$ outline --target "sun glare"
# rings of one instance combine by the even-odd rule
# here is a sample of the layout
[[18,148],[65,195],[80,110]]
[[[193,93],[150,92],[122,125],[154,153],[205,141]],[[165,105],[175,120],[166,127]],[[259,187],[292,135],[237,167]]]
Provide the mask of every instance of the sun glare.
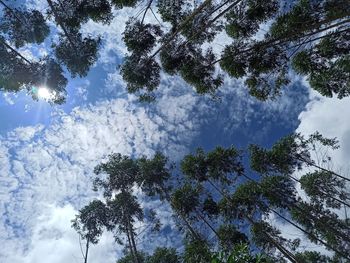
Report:
[[39,98],[44,99],[50,99],[52,95],[49,90],[49,89],[45,87],[41,87],[39,88],[38,89],[38,93],[37,93]]

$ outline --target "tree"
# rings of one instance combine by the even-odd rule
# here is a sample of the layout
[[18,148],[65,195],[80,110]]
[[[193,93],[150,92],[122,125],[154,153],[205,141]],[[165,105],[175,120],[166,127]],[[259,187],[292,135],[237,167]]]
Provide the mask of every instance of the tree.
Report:
[[219,243],[222,250],[223,251],[231,251],[235,247],[240,244],[248,243],[248,239],[246,235],[241,232],[237,230],[235,226],[230,224],[226,224],[228,225],[221,225],[218,230],[219,238]]
[[94,200],[89,204],[79,211],[79,213],[73,221],[72,219],[72,226],[79,234],[81,238],[86,240],[86,244],[85,253],[82,253],[84,259],[84,263],[87,263],[89,247],[89,243],[98,244],[99,238],[102,234],[105,227],[111,228],[111,226],[108,221],[109,221],[109,214],[106,205],[102,202],[98,200]]
[[[51,0],[47,0],[51,11],[57,23],[63,31],[63,35],[61,35],[58,45],[54,45],[56,57],[60,62],[65,64],[74,78],[77,75],[81,76],[86,76],[87,73],[92,64],[96,61],[98,48],[101,39],[94,39],[90,37],[84,37],[79,33],[78,29],[82,21],[77,22],[77,24],[71,22],[77,20],[73,7],[71,16],[67,16],[66,8],[59,2],[56,4]],[[73,6],[77,8],[76,3]],[[86,3],[82,5],[87,7]]]
[[[140,263],[140,260],[138,258],[138,251],[136,246],[135,237],[136,234],[133,226],[136,220],[142,221],[144,216],[143,211],[135,196],[134,196],[129,192],[123,191],[118,194],[112,199],[108,201],[108,206],[110,209],[110,224],[117,228],[117,233],[125,234],[128,240],[130,253],[132,254],[136,263]],[[117,239],[120,238],[116,236]]]

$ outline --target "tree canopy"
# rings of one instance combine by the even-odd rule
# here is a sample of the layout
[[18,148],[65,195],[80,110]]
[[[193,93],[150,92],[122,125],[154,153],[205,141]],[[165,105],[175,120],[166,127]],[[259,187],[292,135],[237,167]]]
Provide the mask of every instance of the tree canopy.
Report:
[[[101,44],[101,37],[84,34],[80,30],[83,24],[91,20],[97,23],[108,24],[112,21],[114,15],[113,11],[127,7],[134,10],[135,15],[130,17],[126,24],[123,39],[128,51],[119,70],[127,86],[128,92],[137,94],[141,100],[150,101],[155,100],[162,73],[179,76],[195,89],[197,93],[215,95],[217,91],[224,83],[224,74],[236,79],[243,79],[251,95],[261,100],[276,99],[293,78],[293,72],[307,78],[311,87],[324,96],[341,98],[349,96],[350,5],[348,0],[300,0],[296,1],[258,0],[228,0],[216,2],[211,0],[202,1],[197,5],[189,1],[157,1],[149,0],[142,8],[143,2],[136,0],[103,0],[99,1],[81,0],[47,0],[47,10],[19,8],[12,5],[10,1],[0,1],[3,12],[0,22],[0,43],[6,53],[1,59],[12,56],[18,63],[10,64],[0,72],[2,90],[13,92],[26,89],[30,92],[37,83],[36,75],[31,73],[30,66],[41,62],[43,58],[28,59],[18,52],[18,48],[33,44],[43,43],[50,35],[49,23],[54,22],[61,33],[58,42],[52,45],[53,52],[49,52],[51,61],[56,61],[58,67],[66,68],[73,77],[85,77],[94,63],[98,61],[98,51]],[[54,81],[47,85],[53,94],[52,102],[64,103],[65,85],[60,85]],[[24,79],[18,80],[9,76],[8,71],[17,72],[19,63],[24,63],[21,73]],[[222,49],[216,45],[217,37],[225,35],[228,41]],[[62,70],[57,70],[57,76],[48,75],[58,79]],[[156,17],[156,23],[151,22],[150,16]]]

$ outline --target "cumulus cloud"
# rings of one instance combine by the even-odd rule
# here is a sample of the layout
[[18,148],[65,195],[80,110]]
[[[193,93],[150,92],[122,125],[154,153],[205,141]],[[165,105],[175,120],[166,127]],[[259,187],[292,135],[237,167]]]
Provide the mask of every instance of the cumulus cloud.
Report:
[[[176,161],[188,152],[194,139],[199,137],[203,128],[212,127],[218,131],[219,136],[231,138],[237,130],[250,130],[252,122],[259,120],[264,127],[270,127],[273,122],[289,123],[305,104],[305,100],[296,98],[292,91],[287,91],[281,99],[264,104],[250,97],[240,81],[227,79],[220,92],[221,101],[198,95],[180,78],[163,75],[157,103],[145,106],[136,102],[136,97],[120,91],[125,84],[114,66],[127,50],[121,40],[125,22],[132,12],[129,8],[121,11],[114,11],[116,16],[110,25],[99,25],[90,21],[82,29],[85,34],[103,34],[104,43],[99,63],[113,65],[113,70],[108,70],[105,85],[97,88],[105,89],[110,98],[117,98],[75,108],[69,113],[57,110],[49,117],[53,122],[47,126],[41,125],[17,128],[0,138],[0,211],[1,215],[0,230],[0,239],[3,245],[0,249],[0,261],[6,263],[76,262],[80,261],[78,237],[70,227],[70,221],[80,208],[96,195],[91,190],[91,181],[93,167],[113,151],[135,156],[151,155],[158,149]],[[109,234],[101,239],[101,244],[91,249],[91,262],[114,262],[116,253],[120,251]],[[90,93],[91,83],[87,80],[73,94],[83,101]],[[162,235],[158,242],[169,245],[177,242],[174,235]],[[165,226],[171,224],[169,210],[165,205],[161,217]],[[46,4],[36,0],[30,0],[29,4],[46,8]],[[149,248],[153,245],[148,242],[144,246]],[[153,205],[160,207],[159,202]]]
[[[47,243],[38,232],[43,227],[45,221],[56,222],[57,210],[70,204],[76,209],[86,204],[94,195],[91,190],[91,180],[93,167],[111,152],[119,152],[123,154],[136,156],[145,155],[151,155],[158,149],[175,158],[185,152],[190,140],[195,132],[196,127],[186,124],[189,120],[184,111],[177,112],[176,119],[172,117],[167,118],[167,112],[160,115],[139,107],[130,100],[124,99],[117,99],[75,109],[69,114],[58,110],[52,118],[56,120],[47,128],[42,125],[18,128],[3,137],[0,144],[1,180],[0,193],[2,197],[0,209],[2,216],[0,228],[2,242],[7,245],[0,247],[1,262],[12,262],[12,254],[17,250],[16,257],[25,256],[17,262],[30,262],[25,258],[35,254],[37,247]],[[44,235],[46,239],[55,238],[57,234],[64,245],[63,232],[52,228],[57,233]],[[74,214],[67,207],[62,210],[65,215]],[[46,214],[47,206],[51,206],[52,213]],[[183,107],[181,101],[177,101],[179,110]],[[188,107],[192,102],[188,100],[183,102]],[[68,257],[67,253],[63,253],[57,256]],[[43,216],[50,219],[41,220]],[[59,262],[66,262],[61,258]],[[47,233],[51,232],[48,227]]]

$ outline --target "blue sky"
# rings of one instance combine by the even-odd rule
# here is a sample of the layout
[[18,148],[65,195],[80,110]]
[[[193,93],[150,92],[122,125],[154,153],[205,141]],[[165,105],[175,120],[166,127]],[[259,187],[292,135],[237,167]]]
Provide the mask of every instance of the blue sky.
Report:
[[[163,75],[157,101],[150,105],[139,103],[135,97],[125,93],[125,86],[116,68],[126,51],[120,37],[126,19],[132,10],[115,11],[115,17],[110,26],[103,26],[88,22],[83,28],[83,33],[102,34],[103,42],[99,61],[91,70],[86,78],[69,80],[67,103],[61,106],[53,106],[42,100],[34,101],[24,93],[16,94],[0,94],[0,213],[2,213],[0,225],[0,261],[5,263],[81,262],[77,235],[70,227],[70,221],[81,207],[97,195],[91,191],[92,168],[105,158],[108,153],[115,152],[136,156],[151,155],[157,150],[161,150],[175,161],[199,146],[208,150],[218,145],[228,146],[232,144],[242,148],[253,142],[267,147],[280,137],[296,130],[304,135],[318,130],[328,136],[338,136],[343,144],[350,145],[349,100],[325,99],[310,91],[306,80],[295,76],[291,86],[275,101],[262,103],[249,96],[241,81],[227,78],[219,93],[221,101],[215,101],[208,97],[196,95],[180,78]],[[120,255],[122,249],[113,243],[112,235],[106,233],[98,246],[91,248],[91,262],[114,262],[116,255]],[[143,205],[165,207],[162,211],[163,225],[168,229],[174,226],[167,207],[154,201]],[[177,243],[175,234],[159,237],[155,244],[170,245]],[[349,155],[345,148],[336,154],[335,158],[344,169]],[[44,8],[43,0],[31,0],[27,4]],[[37,48],[45,50],[46,46],[42,45],[31,50]]]

